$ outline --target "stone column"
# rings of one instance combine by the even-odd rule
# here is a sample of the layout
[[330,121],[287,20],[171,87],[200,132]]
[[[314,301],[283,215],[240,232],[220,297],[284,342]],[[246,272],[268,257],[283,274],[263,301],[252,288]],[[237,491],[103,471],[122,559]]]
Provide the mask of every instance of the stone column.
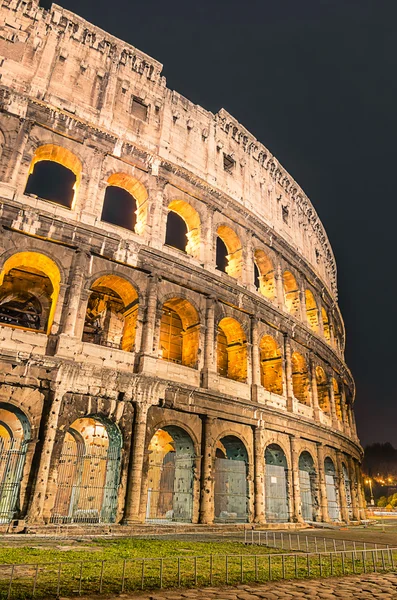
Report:
[[213,225],[215,209],[211,207],[207,206],[205,232],[203,236],[204,240],[204,265],[206,269],[214,270],[216,263],[216,246],[214,242],[216,237],[216,232],[213,231]]
[[[17,186],[18,177],[20,173],[20,169],[24,151],[32,129],[33,122],[28,120],[23,120],[20,127],[13,149],[12,155],[7,167],[4,180],[12,186]],[[24,190],[20,189],[22,193]]]
[[343,431],[346,435],[351,436],[350,427],[347,411],[346,400],[346,396],[345,392],[344,385],[345,384],[341,383],[341,405],[342,419]]
[[318,310],[317,308],[318,313],[319,333],[320,336],[324,339],[325,339],[324,330],[324,325],[322,313],[322,305],[321,301],[319,302],[318,303]]
[[311,383],[311,391],[312,401],[313,413],[314,419],[318,422],[320,422],[320,410],[318,402],[318,392],[317,387],[316,370],[316,366],[314,361],[312,357],[310,359]]
[[76,331],[76,327],[81,299],[81,295],[84,285],[85,278],[87,271],[88,262],[90,254],[84,251],[78,250],[75,254],[70,278],[71,282],[69,289],[68,301],[63,330],[63,334],[73,337]]
[[303,522],[302,511],[302,506],[300,489],[299,468],[299,437],[295,436],[290,436],[291,460],[292,493],[293,503],[293,507],[292,520],[295,522]]
[[292,356],[290,340],[287,334],[284,337],[284,349],[285,371],[286,390],[287,400],[287,407],[288,411],[293,412],[294,410],[294,394],[293,390],[292,369]]
[[[27,523],[40,524],[44,523],[44,516],[43,516],[45,505],[51,462],[57,431],[58,421],[63,398],[66,390],[62,387],[55,391],[44,432],[43,441],[36,481],[32,493],[32,497],[27,516]],[[68,373],[64,373],[65,380]]]
[[203,418],[202,441],[201,445],[202,451],[201,484],[200,511],[200,523],[205,524],[212,524],[214,520],[214,465],[215,457],[214,436],[213,431],[216,419],[212,417],[206,416]]
[[133,437],[131,447],[131,453],[129,463],[127,485],[126,499],[123,522],[125,524],[132,524],[140,521],[140,500],[142,483],[144,455],[145,453],[147,420],[149,405],[147,404],[136,403],[135,410],[133,432]]
[[349,472],[351,483],[352,507],[353,511],[353,516],[354,520],[360,520],[360,511],[358,491],[358,486],[357,475],[354,464],[353,458],[350,455],[348,458],[348,464]]
[[275,271],[275,280],[276,292],[277,304],[280,310],[284,310],[285,306],[284,283],[283,278],[283,274],[282,270],[281,265],[278,265]]
[[327,373],[328,379],[328,387],[330,402],[330,414],[332,421],[332,425],[336,430],[338,427],[338,422],[336,410],[335,396],[333,384],[333,377],[332,373]]
[[251,316],[251,332],[252,354],[251,358],[252,370],[252,386],[261,386],[261,369],[260,360],[259,343],[258,324],[258,320],[253,316]]
[[215,342],[215,306],[216,300],[214,296],[209,296],[206,301],[206,318],[205,333],[204,356],[204,363],[202,373],[202,383],[203,387],[208,388],[208,378],[209,372],[216,372]]
[[341,451],[337,449],[336,453],[337,463],[337,468],[339,487],[340,507],[342,520],[347,523],[349,522],[349,512],[347,504],[347,500],[345,484],[345,480],[343,472],[342,455]]
[[148,279],[147,304],[145,318],[143,324],[141,343],[141,358],[140,371],[143,367],[143,359],[147,356],[154,357],[153,343],[155,330],[157,304],[158,286],[160,279],[157,275],[150,275]]
[[306,305],[306,298],[305,291],[304,282],[300,282],[299,287],[299,297],[300,301],[301,317],[302,323],[303,323],[307,326],[309,326],[307,318]]
[[103,175],[103,166],[106,155],[104,152],[95,149],[88,181],[85,187],[84,202],[82,199],[82,182],[78,191],[76,199],[78,209],[81,214],[81,221],[94,226],[101,218],[105,193],[107,185],[106,181],[102,181]]
[[322,443],[317,444],[318,471],[319,488],[320,496],[319,502],[321,509],[321,514],[323,522],[329,522],[328,503],[326,491],[325,471],[324,464],[324,447]]
[[255,470],[254,477],[255,499],[254,505],[255,507],[255,522],[261,524],[266,523],[265,510],[265,472],[264,443],[264,435],[265,431],[262,421],[256,426],[254,428],[254,462]]
[[360,517],[362,519],[366,519],[366,504],[365,495],[363,490],[362,475],[359,463],[353,459],[353,463],[356,475],[357,485],[358,498]]

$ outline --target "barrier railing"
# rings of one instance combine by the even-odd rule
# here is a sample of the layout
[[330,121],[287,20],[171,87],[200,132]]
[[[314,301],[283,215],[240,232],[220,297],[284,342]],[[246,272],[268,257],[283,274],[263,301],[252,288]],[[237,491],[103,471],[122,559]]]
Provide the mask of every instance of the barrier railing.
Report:
[[180,556],[161,558],[138,558],[116,561],[65,562],[51,563],[0,565],[0,598],[5,600],[44,599],[95,594],[114,594],[147,589],[156,589],[176,587],[217,586],[270,581],[275,580],[314,577],[322,577],[395,570],[397,555],[397,548],[379,548],[330,552],[306,553],[302,552],[283,554],[274,553],[264,554],[190,556]]
[[248,545],[263,545],[272,548],[277,548],[283,550],[310,552],[331,552],[351,550],[362,550],[384,548],[388,548],[388,544],[378,543],[374,543],[367,541],[353,540],[330,537],[272,531],[245,530],[244,539],[244,543]]

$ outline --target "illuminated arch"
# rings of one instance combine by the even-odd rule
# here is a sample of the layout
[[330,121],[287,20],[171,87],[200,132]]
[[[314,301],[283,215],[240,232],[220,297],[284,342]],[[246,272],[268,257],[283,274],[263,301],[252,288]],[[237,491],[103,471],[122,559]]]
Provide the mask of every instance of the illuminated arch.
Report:
[[238,321],[230,317],[225,317],[220,322],[218,326],[217,345],[217,361],[218,373],[223,376],[237,381],[246,382],[247,376],[247,342],[245,334],[242,327]]
[[254,253],[254,261],[259,273],[259,290],[261,294],[270,300],[274,300],[275,296],[275,283],[274,268],[272,262],[262,249],[257,249]]
[[328,314],[324,307],[322,307],[321,312],[322,320],[323,324],[324,338],[326,339],[329,344],[331,340],[330,333],[330,326]]
[[[37,148],[32,159],[29,170],[29,177],[34,174],[35,167],[39,162],[48,161],[58,163],[73,173],[76,179],[73,188],[74,192],[70,207],[68,207],[73,209],[75,205],[77,193],[81,182],[82,172],[82,164],[78,157],[73,154],[70,150],[60,146],[52,144],[47,144]],[[29,184],[29,180],[28,178],[27,189]],[[51,200],[51,198],[47,198],[46,199]]]
[[[198,259],[200,256],[201,234],[201,225],[199,213],[188,203],[182,200],[172,200],[168,206],[168,210],[177,214],[185,223],[187,231],[186,235],[187,237],[187,243],[184,249],[186,253],[191,255]],[[171,242],[169,245],[173,245]]]
[[217,230],[217,235],[226,247],[227,253],[226,259],[228,260],[224,271],[231,276],[237,279],[241,278],[243,265],[242,250],[242,245],[240,240],[236,233],[229,227],[224,225],[220,225]]
[[312,292],[308,288],[305,291],[305,300],[306,310],[307,322],[309,326],[313,332],[318,333],[319,331],[319,325],[318,310],[316,301]]
[[285,301],[285,305],[289,313],[297,318],[300,318],[300,307],[299,290],[297,282],[293,274],[289,271],[285,271],[283,275],[284,293]]
[[292,355],[292,372],[293,392],[296,399],[302,404],[310,407],[309,373],[307,364],[304,358],[301,354],[294,352]]
[[248,472],[249,458],[246,445],[240,438],[234,435],[224,435],[217,441],[215,446],[214,477],[214,510],[215,522],[248,522],[249,491]]
[[269,391],[276,394],[281,395],[283,394],[283,370],[281,352],[275,339],[270,336],[266,335],[262,337],[260,344],[261,368],[261,381],[264,388]]
[[135,339],[136,325],[138,313],[138,293],[132,284],[127,280],[117,275],[107,274],[99,277],[91,286],[91,294],[87,306],[83,337],[83,341],[119,348],[128,352],[133,350]]
[[144,185],[137,179],[125,173],[113,173],[108,179],[107,184],[108,188],[120,188],[128,193],[132,197],[131,200],[136,202],[136,222],[134,227],[133,224],[126,224],[126,228],[133,230],[140,236],[144,233],[147,221],[148,201],[148,193]]
[[60,285],[61,277],[59,269],[55,262],[45,255],[37,252],[21,252],[13,255],[6,260],[0,273],[0,286],[3,284],[5,276],[13,269],[23,269],[28,270],[33,273],[42,273],[48,277],[52,285],[51,304],[46,328],[48,334],[50,333],[60,289]]
[[164,303],[160,326],[160,343],[159,354],[162,359],[167,361],[179,363],[192,368],[197,367],[200,327],[199,316],[194,306],[187,299],[175,297],[169,300]]
[[316,375],[317,391],[319,408],[326,414],[330,414],[330,401],[328,385],[329,385],[328,379],[323,368],[321,366],[317,366],[315,371]]

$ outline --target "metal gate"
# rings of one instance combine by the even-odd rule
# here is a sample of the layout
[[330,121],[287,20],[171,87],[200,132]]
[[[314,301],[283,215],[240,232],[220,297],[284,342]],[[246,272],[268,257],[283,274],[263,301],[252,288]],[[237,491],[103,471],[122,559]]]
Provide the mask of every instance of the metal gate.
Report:
[[300,493],[301,497],[301,503],[302,517],[305,521],[309,521],[309,522],[314,520],[313,499],[311,480],[311,477],[309,472],[305,470],[299,470]]
[[11,438],[4,438],[0,437],[0,523],[9,523],[13,519],[18,508],[18,503],[20,487],[25,460],[27,444]]
[[194,460],[191,455],[180,455],[179,452],[168,452],[161,463],[150,464],[149,477],[150,484],[148,490],[146,517],[146,522],[162,522],[167,521],[192,522],[193,506],[193,474]]
[[83,443],[77,443],[70,433],[64,442],[58,468],[58,480],[57,491],[54,508],[52,512],[51,523],[114,523],[117,503],[118,482],[120,466],[120,448],[114,445],[106,447],[93,445],[88,447]]
[[325,474],[326,490],[328,509],[329,518],[333,521],[340,521],[340,514],[336,487],[335,476],[331,474]]
[[284,466],[271,464],[266,463],[265,491],[266,503],[266,518],[267,522],[288,522],[289,518],[289,510],[287,488],[286,470]]
[[342,466],[344,485],[345,490],[346,502],[348,513],[348,514],[350,521],[353,517],[352,497],[351,488],[351,484],[349,476],[348,471],[345,465],[343,464]]
[[219,522],[247,522],[248,518],[247,467],[245,461],[241,460],[235,460],[224,458],[215,458],[215,488],[214,492],[215,514],[215,520]]

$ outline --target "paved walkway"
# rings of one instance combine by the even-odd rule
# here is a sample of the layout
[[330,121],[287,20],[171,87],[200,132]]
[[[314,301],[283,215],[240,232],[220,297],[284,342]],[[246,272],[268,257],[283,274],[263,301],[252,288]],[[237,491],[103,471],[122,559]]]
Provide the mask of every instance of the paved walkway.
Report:
[[236,587],[220,588],[206,588],[187,590],[178,590],[146,593],[132,596],[123,595],[119,597],[135,600],[259,600],[263,599],[270,600],[348,600],[352,599],[356,600],[397,600],[397,573],[388,573],[386,574],[372,574],[339,578],[333,578],[310,580],[301,580],[277,582],[258,585],[241,585]]

